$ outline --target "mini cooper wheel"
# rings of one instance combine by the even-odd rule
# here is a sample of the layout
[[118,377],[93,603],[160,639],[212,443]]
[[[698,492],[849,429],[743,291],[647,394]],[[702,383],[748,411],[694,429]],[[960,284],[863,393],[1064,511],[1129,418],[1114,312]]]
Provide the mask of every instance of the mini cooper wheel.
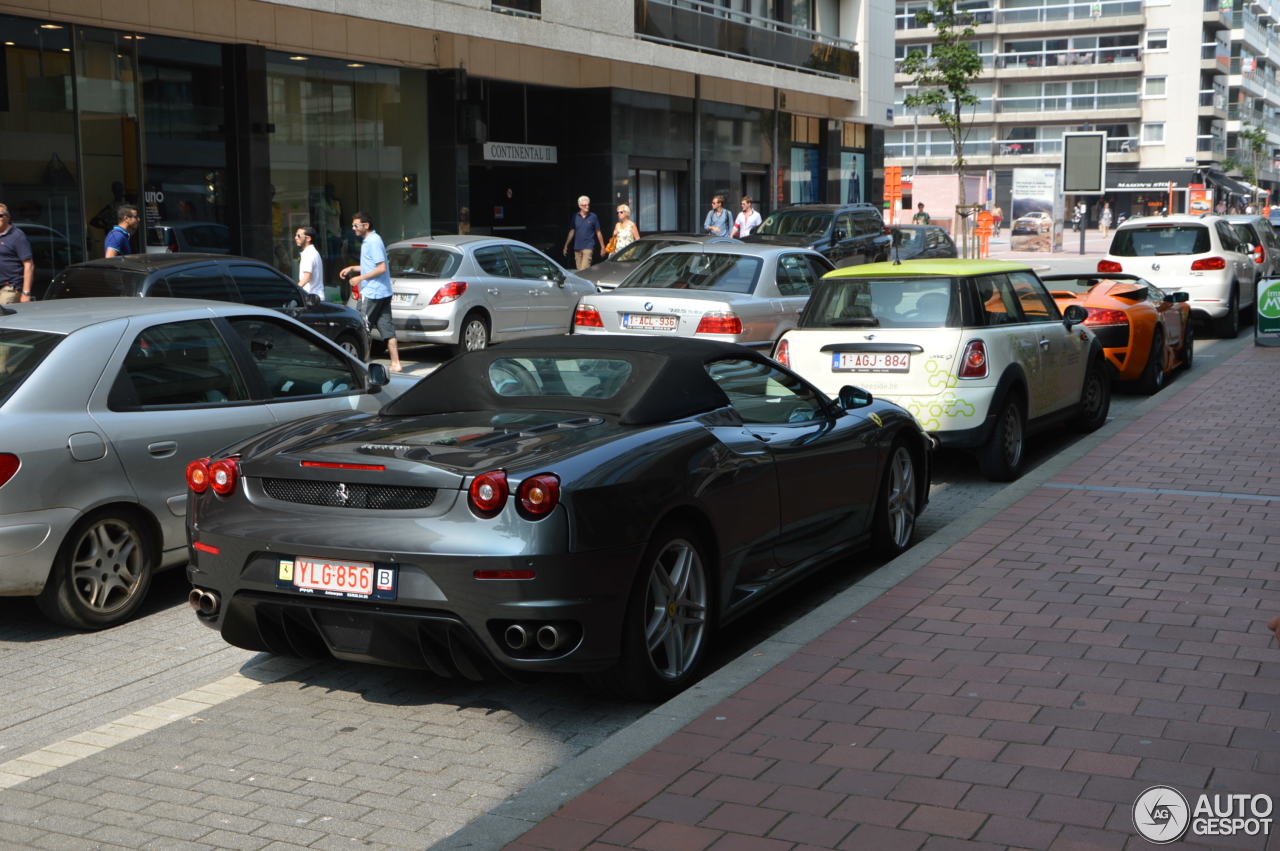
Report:
[[457,355],[488,348],[490,331],[488,322],[482,313],[472,312],[464,319],[460,333],[459,342],[455,348]]
[[994,429],[986,446],[979,453],[979,465],[981,473],[992,481],[1011,481],[1017,478],[1021,471],[1025,445],[1025,416],[1019,399],[1007,396],[997,417]]
[[1241,323],[1240,316],[1238,287],[1233,284],[1228,305],[1227,314],[1215,321],[1215,332],[1221,339],[1233,339],[1238,336]]
[[1143,372],[1137,381],[1137,390],[1146,395],[1153,395],[1163,388],[1165,381],[1165,357],[1163,328],[1157,327],[1153,335],[1152,345]]
[[915,456],[906,446],[899,442],[894,444],[885,470],[873,521],[872,536],[872,548],[877,555],[888,558],[896,557],[910,546],[915,527],[918,510],[917,467]]
[[1105,361],[1100,357],[1096,357],[1088,367],[1082,387],[1080,403],[1076,414],[1070,423],[1074,429],[1082,433],[1088,433],[1096,430],[1106,423],[1111,397],[1111,384]]
[[45,587],[36,600],[40,608],[49,619],[74,628],[92,630],[107,628],[125,622],[138,611],[149,587],[154,566],[152,547],[132,514],[124,511],[107,511],[83,518],[67,536],[58,552]]
[[1179,352],[1180,367],[1183,371],[1187,371],[1192,368],[1194,359],[1194,326],[1189,317],[1185,322],[1183,334],[1183,343]]

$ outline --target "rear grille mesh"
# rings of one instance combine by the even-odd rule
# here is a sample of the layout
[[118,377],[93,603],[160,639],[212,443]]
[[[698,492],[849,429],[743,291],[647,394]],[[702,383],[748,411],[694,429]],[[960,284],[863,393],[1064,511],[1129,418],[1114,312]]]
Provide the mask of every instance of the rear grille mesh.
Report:
[[263,488],[267,495],[275,499],[296,503],[333,507],[384,510],[405,510],[426,508],[433,504],[437,492],[435,488],[383,485],[274,478],[262,478]]

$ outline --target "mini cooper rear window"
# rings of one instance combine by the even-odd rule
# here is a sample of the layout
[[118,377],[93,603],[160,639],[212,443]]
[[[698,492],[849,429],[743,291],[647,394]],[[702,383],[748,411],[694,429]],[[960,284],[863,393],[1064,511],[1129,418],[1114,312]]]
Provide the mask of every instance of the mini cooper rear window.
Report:
[[488,366],[488,378],[493,391],[503,397],[559,397],[609,399],[617,395],[631,376],[632,366],[627,360],[580,357],[523,357],[519,358],[499,358]]
[[826,278],[818,286],[801,321],[802,327],[945,327],[952,312],[953,279],[949,277],[927,278]]
[[655,255],[622,283],[620,288],[663,288],[746,293],[753,292],[762,265],[760,258],[726,253],[700,252],[680,252]]
[[389,269],[391,277],[406,278],[422,278],[433,279],[451,276],[458,269],[463,255],[445,248],[429,246],[392,247],[388,252]]
[[1163,256],[1201,254],[1212,250],[1208,228],[1195,224],[1133,227],[1116,231],[1109,253],[1116,256]]

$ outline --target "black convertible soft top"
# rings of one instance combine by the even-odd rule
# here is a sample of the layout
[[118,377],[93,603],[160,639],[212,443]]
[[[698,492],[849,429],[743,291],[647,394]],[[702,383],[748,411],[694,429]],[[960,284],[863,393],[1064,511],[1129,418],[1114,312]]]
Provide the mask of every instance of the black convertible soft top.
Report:
[[[729,404],[728,398],[704,368],[711,361],[734,358],[772,364],[765,356],[738,344],[680,338],[616,335],[559,336],[533,338],[500,344],[480,351],[467,353],[449,361],[382,409],[382,415],[409,416],[469,411],[561,410],[614,416],[623,424],[642,425],[665,422],[715,410]],[[492,387],[488,369],[496,361],[507,358],[543,358],[556,356],[626,360],[632,372],[618,392],[610,398],[538,395],[516,396],[499,395]]]

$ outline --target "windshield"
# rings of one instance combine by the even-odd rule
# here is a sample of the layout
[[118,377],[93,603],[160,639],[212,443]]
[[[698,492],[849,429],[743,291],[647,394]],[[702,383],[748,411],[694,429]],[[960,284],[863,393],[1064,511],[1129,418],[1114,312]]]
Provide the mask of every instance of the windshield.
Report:
[[42,332],[0,329],[0,404],[4,403],[23,383],[55,346],[64,338],[59,335]]
[[1211,251],[1210,235],[1206,227],[1194,224],[1178,225],[1173,224],[1122,229],[1116,232],[1110,250],[1111,254],[1117,256],[1156,256],[1201,254]]
[[66,269],[57,276],[50,285],[44,297],[46,299],[89,297],[113,297],[137,294],[142,280],[141,275],[117,269],[105,269],[93,266],[73,266]]
[[775,213],[767,217],[755,233],[769,235],[796,237],[819,237],[827,233],[832,217],[831,212],[795,210]]
[[674,245],[683,244],[677,241],[656,239],[650,240],[643,239],[628,246],[610,258],[611,262],[620,263],[636,263],[657,251]]
[[452,276],[461,263],[462,255],[449,249],[428,246],[392,247],[388,252],[389,270],[391,277],[410,278],[442,278]]
[[954,285],[951,277],[932,278],[825,278],[819,283],[800,322],[801,327],[944,327],[948,325],[952,310]]
[[620,288],[664,288],[745,293],[753,292],[762,264],[758,257],[721,253],[679,252],[656,255],[620,284]]
[[610,399],[617,395],[632,373],[631,364],[624,360],[583,357],[521,357],[517,358],[501,358],[488,365],[488,376],[491,387],[499,396],[544,396]]

